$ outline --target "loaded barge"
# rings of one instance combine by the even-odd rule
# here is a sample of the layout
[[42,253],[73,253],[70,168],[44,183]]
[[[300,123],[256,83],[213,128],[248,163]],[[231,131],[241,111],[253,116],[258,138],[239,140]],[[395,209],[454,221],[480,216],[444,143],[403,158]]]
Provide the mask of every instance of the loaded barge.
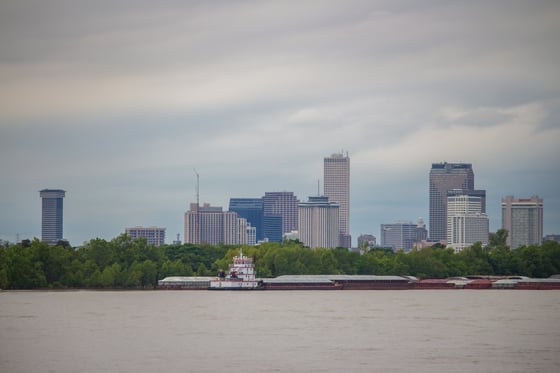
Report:
[[272,278],[257,279],[253,259],[243,255],[242,250],[239,256],[234,257],[227,273],[220,270],[217,277],[182,277],[178,276],[168,277],[158,281],[156,289],[177,290],[392,290],[467,289],[516,289],[539,290],[560,290],[560,278],[536,279],[520,276],[480,276],[454,277],[443,279],[426,279],[420,280],[413,276],[345,275],[285,275]]
[[489,278],[461,278],[429,279],[419,280],[411,276],[342,275],[286,275],[273,278],[256,279],[246,284],[233,279],[222,279],[214,277],[168,277],[159,281],[156,289],[179,290],[309,290],[423,290],[446,289],[506,289],[529,290],[560,290],[560,279],[542,279],[511,277]]

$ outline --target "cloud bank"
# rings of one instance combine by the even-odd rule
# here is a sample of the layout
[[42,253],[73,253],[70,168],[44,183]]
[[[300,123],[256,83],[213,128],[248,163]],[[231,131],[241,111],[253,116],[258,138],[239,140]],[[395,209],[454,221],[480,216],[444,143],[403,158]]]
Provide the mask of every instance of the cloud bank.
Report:
[[0,170],[2,174],[0,237],[13,241],[16,235],[40,236],[40,189],[50,187],[67,189],[65,204],[65,234],[74,245],[95,237],[111,238],[133,225],[167,226],[169,239],[182,230],[182,215],[195,196],[195,167],[201,176],[201,200],[227,208],[229,197],[259,197],[267,191],[291,190],[302,200],[316,193],[318,179],[322,178],[322,158],[336,152],[349,151],[351,162],[351,230],[354,238],[361,233],[379,234],[379,225],[397,220],[415,220],[428,214],[428,173],[432,162],[459,161],[473,163],[476,187],[487,190],[491,230],[501,227],[500,199],[509,193],[520,197],[538,194],[545,199],[545,233],[560,233],[559,150],[560,87],[559,64],[560,7],[554,1],[472,3],[428,1],[415,4],[391,1],[257,2],[105,2],[33,2],[0,4]]

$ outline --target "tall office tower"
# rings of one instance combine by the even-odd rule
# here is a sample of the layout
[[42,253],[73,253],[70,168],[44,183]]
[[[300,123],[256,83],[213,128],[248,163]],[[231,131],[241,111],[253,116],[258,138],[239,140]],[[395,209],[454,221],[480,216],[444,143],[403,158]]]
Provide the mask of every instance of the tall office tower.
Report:
[[339,207],[338,203],[332,202],[325,196],[309,197],[308,202],[299,203],[298,207],[299,213],[298,224],[298,228],[300,240],[304,245],[313,248],[334,248],[339,246]]
[[246,219],[241,218],[234,212],[226,212],[222,211],[222,207],[214,207],[206,203],[202,206],[198,206],[195,202],[190,205],[190,210],[185,213],[184,218],[184,239],[185,243],[205,243],[213,245],[222,244],[244,244],[248,242],[247,233],[247,223]]
[[351,247],[351,238],[349,224],[350,198],[350,160],[347,154],[333,154],[329,157],[324,157],[324,195],[328,197],[329,201],[339,204],[339,211],[340,215],[339,222],[340,239],[339,246],[348,248]]
[[229,210],[237,213],[240,218],[245,218],[250,225],[256,229],[256,237],[257,241],[261,241],[264,237],[263,224],[263,198],[231,198],[229,204]]
[[447,201],[447,245],[452,247],[457,252],[461,251],[465,248],[472,245],[477,242],[481,242],[484,246],[488,244],[489,236],[489,220],[487,215],[482,212],[482,197],[467,194],[466,195],[456,195],[448,196]]
[[381,247],[389,247],[395,250],[403,250],[407,252],[411,251],[416,240],[417,234],[417,224],[413,224],[412,222],[398,222],[390,224],[381,224]]
[[446,214],[447,210],[447,192],[454,189],[469,190],[474,190],[474,173],[472,168],[472,164],[460,163],[433,163],[429,176],[429,236],[431,240],[436,241],[445,240],[447,235],[447,218]]
[[65,191],[58,189],[44,189],[40,191],[40,196],[42,199],[42,228],[41,233],[42,241],[55,243],[63,238],[63,199],[65,196]]
[[543,212],[544,204],[543,200],[537,196],[533,196],[530,198],[515,198],[512,196],[506,196],[502,201],[502,228],[508,231],[507,244],[511,249],[516,249],[521,246],[535,244],[539,245],[542,243],[543,231]]
[[264,216],[280,216],[282,219],[282,234],[295,230],[297,230],[298,222],[298,201],[296,196],[291,192],[266,192],[263,198],[263,204]]
[[153,245],[157,247],[161,245],[165,244],[165,234],[166,228],[152,227],[142,227],[138,226],[136,227],[125,228],[125,233],[133,240],[140,238],[146,238],[148,244]]

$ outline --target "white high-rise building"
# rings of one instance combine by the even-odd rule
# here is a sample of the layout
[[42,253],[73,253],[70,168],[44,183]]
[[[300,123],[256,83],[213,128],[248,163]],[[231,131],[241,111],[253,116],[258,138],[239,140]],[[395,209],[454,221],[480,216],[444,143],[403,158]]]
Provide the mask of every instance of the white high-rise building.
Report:
[[452,247],[457,252],[480,241],[483,245],[488,245],[489,233],[489,223],[488,216],[482,212],[482,198],[478,196],[466,195],[455,195],[447,197],[447,245]]
[[308,202],[299,203],[298,208],[298,228],[300,241],[306,246],[313,248],[334,248],[339,246],[339,205],[333,202],[329,202],[328,198],[324,196],[310,197]]
[[351,246],[350,223],[350,160],[347,154],[333,154],[329,157],[324,157],[324,195],[328,198],[329,202],[336,202],[339,206],[339,242],[338,246],[350,248]]

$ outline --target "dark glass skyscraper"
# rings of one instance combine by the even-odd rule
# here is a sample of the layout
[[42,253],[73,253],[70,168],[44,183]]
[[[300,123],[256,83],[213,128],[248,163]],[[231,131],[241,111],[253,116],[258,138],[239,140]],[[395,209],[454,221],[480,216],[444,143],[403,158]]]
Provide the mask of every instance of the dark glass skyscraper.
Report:
[[237,213],[239,217],[244,218],[251,224],[251,226],[256,228],[256,238],[258,242],[264,238],[263,221],[263,198],[231,198],[229,204],[229,210]]
[[263,223],[264,237],[270,242],[282,242],[283,238],[282,228],[283,222],[282,216],[278,215],[267,215],[263,217]]
[[298,204],[299,202],[296,196],[291,192],[266,192],[263,198],[263,202],[264,216],[280,216],[282,220],[282,234],[291,232],[298,229]]
[[58,189],[44,189],[40,191],[40,196],[42,199],[42,228],[41,233],[42,241],[49,242],[57,242],[63,238],[63,199],[65,196],[65,191]]
[[447,202],[448,192],[455,189],[466,190],[474,190],[474,172],[470,163],[434,163],[429,174],[429,235],[430,239],[435,241],[446,240],[447,236]]

